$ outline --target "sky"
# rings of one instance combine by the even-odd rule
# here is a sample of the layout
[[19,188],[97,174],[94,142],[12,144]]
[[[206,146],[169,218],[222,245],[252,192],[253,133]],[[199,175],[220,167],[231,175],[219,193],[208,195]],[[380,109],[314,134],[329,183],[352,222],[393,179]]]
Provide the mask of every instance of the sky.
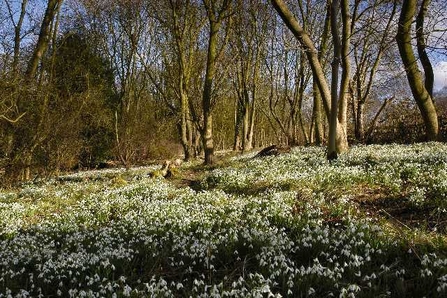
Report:
[[447,86],[447,61],[441,61],[434,65],[434,71],[435,77],[434,88],[435,90],[439,90]]

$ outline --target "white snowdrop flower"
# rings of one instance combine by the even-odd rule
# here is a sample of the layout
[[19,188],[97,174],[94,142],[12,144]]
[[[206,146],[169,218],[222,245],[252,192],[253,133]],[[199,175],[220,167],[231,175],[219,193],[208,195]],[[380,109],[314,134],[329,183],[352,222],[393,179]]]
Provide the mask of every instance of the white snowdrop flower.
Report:
[[126,284],[124,287],[123,291],[123,295],[126,297],[130,297],[132,290],[132,288],[128,285]]
[[431,263],[430,257],[429,256],[425,254],[426,255],[422,256],[422,259],[421,264],[424,266],[426,266]]
[[358,292],[362,289],[356,284],[351,284],[350,286],[349,284],[348,290],[352,292]]
[[432,271],[431,271],[427,268],[423,269],[421,271],[421,277],[428,277],[433,275]]

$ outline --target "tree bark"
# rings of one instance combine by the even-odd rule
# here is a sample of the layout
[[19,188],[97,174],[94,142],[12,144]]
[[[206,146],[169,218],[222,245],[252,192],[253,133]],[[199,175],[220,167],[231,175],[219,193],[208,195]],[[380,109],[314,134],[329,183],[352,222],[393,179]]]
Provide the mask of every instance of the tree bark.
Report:
[[338,85],[339,73],[341,50],[341,45],[340,40],[338,34],[338,28],[337,15],[339,4],[339,0],[333,0],[331,4],[331,31],[333,43],[333,55],[332,68],[331,91],[331,110],[329,132],[329,142],[327,156],[328,160],[337,159],[337,149],[336,142],[337,136],[343,128],[339,126],[340,122],[341,121],[337,121],[338,95]]
[[208,47],[205,78],[202,101],[202,105],[204,121],[202,131],[202,138],[205,157],[205,165],[212,165],[214,162],[214,149],[212,121],[212,93],[213,81],[215,73],[217,53],[217,48],[219,25],[216,21],[214,13],[210,6],[208,9],[208,14],[210,29],[209,34]]
[[[315,125],[315,136],[317,145],[321,145],[325,142],[324,138],[325,134],[323,123],[322,114],[322,96],[315,78],[313,78],[313,85],[314,105],[313,109]],[[330,28],[330,10],[328,7],[325,19],[323,32],[321,38],[321,44],[319,50],[318,58],[320,62],[326,53]]]
[[320,92],[316,83],[314,79],[313,86],[314,105],[313,108],[313,119],[314,127],[315,143],[318,145],[322,145],[324,142],[324,132],[322,114],[322,101]]
[[218,37],[219,31],[225,19],[231,20],[230,13],[232,1],[228,0],[223,0],[218,6],[217,1],[203,0],[209,23],[209,31],[208,48],[202,101],[203,117],[202,138],[205,156],[205,165],[212,165],[214,162],[214,157],[213,124],[212,110],[213,106],[212,99],[213,83],[216,71],[217,58],[224,48],[227,42],[228,34],[226,36],[218,53],[218,45],[219,41]]
[[358,101],[357,106],[356,115],[356,119],[355,136],[357,140],[363,142],[364,140],[365,135],[364,132],[364,112],[365,102],[363,101]]
[[401,15],[400,15],[398,31],[396,38],[401,58],[404,65],[408,80],[413,96],[420,111],[425,125],[427,140],[433,141],[438,139],[439,130],[437,114],[435,106],[431,96],[424,83],[422,75],[417,64],[417,60],[413,51],[411,40],[411,27],[417,6],[417,0],[404,0],[402,6]]
[[17,23],[17,25],[14,21],[12,10],[8,1],[6,1],[6,4],[10,13],[11,21],[13,22],[14,26],[14,50],[13,57],[12,68],[14,79],[17,78],[18,72],[18,68],[20,53],[20,46],[22,38],[21,35],[22,27],[24,19],[26,13],[26,9],[28,2],[28,0],[23,0],[21,6],[20,14]]
[[35,75],[40,61],[47,49],[51,35],[51,26],[55,16],[57,13],[59,8],[62,4],[63,0],[48,0],[48,2],[43,21],[41,26],[39,35],[38,40],[27,68],[26,75],[26,79],[32,79]]
[[418,53],[425,75],[425,87],[430,96],[431,96],[433,100],[433,97],[434,73],[432,65],[426,51],[425,33],[424,26],[425,17],[427,13],[431,0],[423,0],[418,14],[416,18],[416,27],[417,49]]
[[347,113],[349,90],[349,85],[351,77],[351,68],[350,57],[351,27],[351,18],[349,10],[349,0],[341,0],[342,31],[341,48],[340,56],[342,65],[342,75],[340,85],[338,118],[341,126],[344,130],[347,136]]
[[241,150],[241,130],[243,115],[243,107],[241,103],[240,97],[238,91],[238,95],[235,100],[235,112],[234,119],[235,127],[234,132],[233,151],[237,151]]
[[180,91],[181,103],[181,141],[184,153],[184,160],[188,162],[191,158],[192,152],[192,142],[190,137],[189,139],[188,125],[189,117],[189,112],[188,97],[185,91],[182,87]]

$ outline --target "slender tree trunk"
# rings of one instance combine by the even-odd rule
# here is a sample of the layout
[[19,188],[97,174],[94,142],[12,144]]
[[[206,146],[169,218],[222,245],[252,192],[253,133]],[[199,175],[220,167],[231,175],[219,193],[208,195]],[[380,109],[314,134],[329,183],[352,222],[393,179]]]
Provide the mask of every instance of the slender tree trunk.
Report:
[[18,68],[20,53],[20,46],[22,38],[21,37],[21,32],[24,19],[26,12],[26,8],[28,1],[29,0],[23,0],[21,5],[21,9],[19,18],[17,23],[14,27],[14,50],[12,68],[14,78],[16,78],[18,74]]
[[427,91],[433,100],[433,95],[434,75],[433,68],[427,53],[426,50],[425,34],[424,25],[425,17],[427,13],[431,0],[423,0],[418,14],[416,18],[416,27],[417,49],[418,53],[422,66],[424,70],[425,78],[425,87]]
[[215,66],[217,54],[217,49],[218,25],[214,22],[210,20],[210,29],[206,70],[203,94],[202,104],[204,119],[202,137],[205,156],[205,164],[209,165],[213,164],[214,160],[214,149],[212,121],[212,88],[215,71]]
[[[321,93],[315,78],[313,78],[313,85],[314,105],[313,109],[315,125],[315,136],[317,145],[322,145],[324,142],[325,128],[324,130],[322,115],[323,111],[322,110],[322,100]],[[321,43],[318,55],[318,59],[321,61],[324,55],[326,54],[329,35],[330,27],[330,10],[328,7],[325,19],[323,32],[321,38]]]
[[351,18],[349,10],[349,0],[341,0],[342,29],[341,50],[340,54],[342,65],[342,75],[340,85],[338,118],[341,126],[344,130],[347,136],[347,114],[349,91],[349,87],[351,72],[351,65],[349,56],[350,52],[349,50],[351,37]]
[[204,121],[202,131],[203,145],[205,153],[205,165],[212,165],[214,162],[214,157],[213,124],[212,111],[213,105],[212,100],[213,82],[216,70],[217,58],[222,52],[228,41],[229,35],[227,31],[222,42],[222,47],[218,50],[219,39],[218,38],[219,30],[222,25],[224,20],[227,19],[230,24],[231,22],[230,12],[232,8],[232,1],[228,0],[224,0],[218,5],[217,1],[205,0],[201,0],[206,9],[209,25],[209,32],[208,49],[205,75],[203,93],[202,104]]
[[396,38],[401,58],[403,62],[406,71],[407,77],[413,96],[420,111],[426,128],[426,136],[428,140],[437,140],[439,131],[437,114],[435,106],[431,96],[424,83],[424,80],[417,64],[417,60],[412,49],[411,38],[411,27],[417,6],[417,0],[404,0],[402,6],[401,15],[400,15],[398,31]]
[[249,124],[248,123],[249,127],[247,134],[247,146],[243,149],[246,151],[253,149],[254,145],[253,147],[254,126],[255,122],[255,111],[256,111],[255,107],[255,103],[253,101],[252,106],[250,111]]
[[338,95],[338,87],[339,73],[341,50],[341,46],[338,34],[338,28],[337,15],[339,4],[339,0],[333,0],[331,4],[331,28],[333,43],[334,55],[333,53],[332,69],[331,92],[331,110],[329,132],[329,143],[327,157],[330,160],[337,159],[337,146],[336,144],[337,136],[343,128],[339,126],[339,121],[337,121]]
[[315,143],[318,145],[322,145],[324,142],[324,131],[322,115],[322,105],[321,94],[315,81],[314,79],[313,88],[314,101],[313,112],[314,131],[315,139]]
[[365,104],[363,101],[359,101],[357,105],[356,116],[355,114],[356,123],[355,132],[355,136],[358,141],[363,142],[365,137],[364,130],[364,108]]
[[48,0],[48,2],[43,21],[41,26],[39,35],[38,40],[27,68],[26,75],[27,79],[31,79],[35,76],[38,66],[39,62],[45,53],[48,47],[49,41],[51,37],[51,26],[54,18],[59,8],[62,4],[63,0]]
[[298,121],[299,121],[302,134],[303,134],[304,142],[306,145],[310,144],[310,139],[306,129],[303,117],[301,107],[298,112]]
[[213,121],[212,114],[210,113],[205,113],[204,118],[204,130],[202,138],[203,139],[203,143],[205,158],[205,164],[208,165],[212,165],[214,162],[214,151],[213,130]]
[[235,127],[234,132],[233,151],[237,151],[241,149],[241,129],[243,114],[243,109],[238,90],[238,95],[235,100]]
[[184,159],[185,161],[189,161],[191,157],[191,139],[187,137],[189,136],[188,129],[188,120],[189,112],[188,97],[184,89],[183,91],[183,87],[180,92],[181,102],[181,141],[184,153]]
[[250,104],[246,102],[246,106],[244,109],[245,113],[244,112],[243,123],[243,131],[242,150],[245,152],[249,147],[248,140],[248,136],[250,125],[250,120],[248,111],[249,107],[247,107],[248,104]]
[[249,116],[248,125],[248,129],[246,137],[247,141],[246,142],[246,146],[243,151],[247,151],[253,149],[254,145],[253,146],[253,141],[255,121],[256,110],[257,92],[259,78],[260,66],[261,62],[260,51],[259,47],[256,51],[255,59],[252,82],[251,102],[248,102],[249,111],[248,112]]

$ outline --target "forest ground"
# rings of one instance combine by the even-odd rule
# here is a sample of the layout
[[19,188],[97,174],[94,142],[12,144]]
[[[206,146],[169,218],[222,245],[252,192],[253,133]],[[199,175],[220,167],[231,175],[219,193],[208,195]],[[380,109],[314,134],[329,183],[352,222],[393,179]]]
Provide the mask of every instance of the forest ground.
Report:
[[280,296],[311,297],[333,296],[348,297],[420,297],[445,296],[447,292],[447,147],[441,142],[409,145],[384,145],[356,146],[333,163],[326,161],[324,147],[296,147],[289,153],[271,157],[255,158],[256,152],[240,155],[223,155],[214,168],[203,166],[200,160],[182,164],[171,178],[153,177],[160,166],[80,172],[25,184],[13,190],[0,191],[0,297],[15,296],[42,296],[133,297],[157,296],[248,297]]

